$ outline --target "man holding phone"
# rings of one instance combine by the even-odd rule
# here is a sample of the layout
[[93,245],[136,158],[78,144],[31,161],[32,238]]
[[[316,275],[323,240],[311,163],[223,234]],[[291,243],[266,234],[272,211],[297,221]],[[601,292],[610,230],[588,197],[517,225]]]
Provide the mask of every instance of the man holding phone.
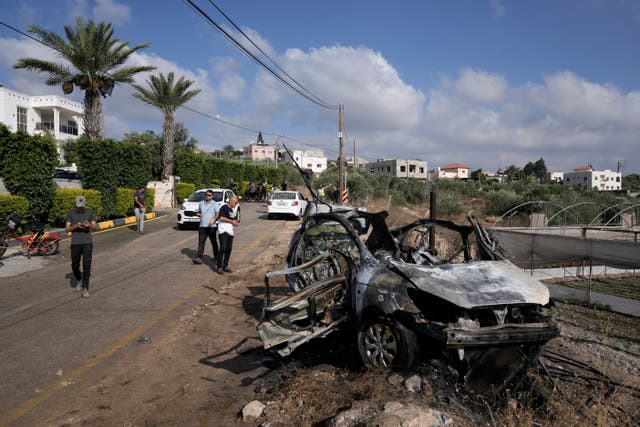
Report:
[[[76,207],[69,212],[66,219],[66,233],[72,233],[71,242],[71,261],[73,276],[73,282],[75,289],[81,291],[81,295],[84,299],[89,297],[89,282],[92,258],[92,250],[93,246],[91,232],[96,230],[97,226],[94,213],[92,209],[86,207],[86,197],[81,195],[76,197],[75,202]],[[80,261],[82,258],[82,273],[80,270]]]

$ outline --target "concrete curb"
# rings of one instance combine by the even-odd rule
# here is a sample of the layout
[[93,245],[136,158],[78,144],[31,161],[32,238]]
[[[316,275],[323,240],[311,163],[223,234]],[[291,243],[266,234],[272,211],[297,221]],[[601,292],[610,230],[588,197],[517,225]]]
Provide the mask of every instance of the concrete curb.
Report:
[[[136,220],[135,216],[130,216],[132,217],[128,217],[105,221],[97,223],[97,231],[101,231],[112,228],[122,226],[133,224],[136,224]],[[60,234],[62,238],[68,237],[73,233],[67,233],[63,227],[59,229],[54,229],[46,230],[46,232],[56,232]],[[20,246],[23,244],[16,239],[10,239],[7,246],[9,247]],[[145,220],[148,220],[156,218],[156,212],[145,213]]]

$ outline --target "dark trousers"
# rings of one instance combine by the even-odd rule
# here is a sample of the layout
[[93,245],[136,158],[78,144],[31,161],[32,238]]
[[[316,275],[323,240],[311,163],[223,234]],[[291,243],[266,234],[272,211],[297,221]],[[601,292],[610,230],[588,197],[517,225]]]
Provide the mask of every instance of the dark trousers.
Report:
[[226,233],[223,233],[218,235],[220,246],[217,259],[217,268],[227,268],[228,266],[230,255],[232,250],[233,240],[234,236]]
[[199,227],[198,232],[198,244],[197,257],[202,258],[204,251],[207,238],[210,240],[212,247],[214,260],[218,257],[219,250],[218,249],[218,244],[216,238],[217,227]]
[[[78,281],[82,280],[82,288],[89,289],[89,281],[91,269],[92,257],[92,250],[93,246],[92,243],[87,243],[83,244],[79,244],[71,245],[71,262],[73,274]],[[82,257],[82,273],[80,270],[80,261]]]

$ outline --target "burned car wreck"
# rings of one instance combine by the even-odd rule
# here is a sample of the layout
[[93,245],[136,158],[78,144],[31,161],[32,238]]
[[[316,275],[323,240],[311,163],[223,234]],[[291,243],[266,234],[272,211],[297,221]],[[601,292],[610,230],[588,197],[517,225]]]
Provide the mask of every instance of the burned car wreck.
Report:
[[[458,369],[467,389],[484,393],[495,393],[519,378],[535,361],[544,344],[560,332],[546,311],[550,301],[548,289],[507,260],[476,219],[470,216],[468,226],[443,220],[420,220],[391,230],[386,223],[387,212],[370,213],[354,209],[342,209],[324,213],[308,214],[293,234],[284,270],[268,272],[265,278],[266,293],[262,319],[257,328],[265,348],[272,348],[285,357],[299,346],[313,339],[325,337],[338,328],[350,327],[356,332],[357,348],[364,365],[370,368],[409,368],[419,362],[421,351],[444,355],[450,365]],[[278,276],[283,276],[292,291],[290,295],[272,301],[271,282]]]

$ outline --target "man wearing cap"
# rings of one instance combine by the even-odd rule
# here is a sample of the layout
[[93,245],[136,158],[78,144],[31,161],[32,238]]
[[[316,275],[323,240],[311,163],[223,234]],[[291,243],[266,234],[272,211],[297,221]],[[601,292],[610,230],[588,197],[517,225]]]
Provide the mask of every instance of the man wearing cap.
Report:
[[[93,210],[85,206],[86,202],[85,196],[80,195],[76,197],[75,202],[76,207],[69,212],[66,219],[66,232],[71,233],[71,261],[73,276],[73,283],[76,290],[81,291],[81,296],[85,298],[89,297],[89,282],[92,258],[92,248],[93,248],[91,232],[96,230],[97,226]],[[82,273],[80,270],[80,261],[82,258]]]

